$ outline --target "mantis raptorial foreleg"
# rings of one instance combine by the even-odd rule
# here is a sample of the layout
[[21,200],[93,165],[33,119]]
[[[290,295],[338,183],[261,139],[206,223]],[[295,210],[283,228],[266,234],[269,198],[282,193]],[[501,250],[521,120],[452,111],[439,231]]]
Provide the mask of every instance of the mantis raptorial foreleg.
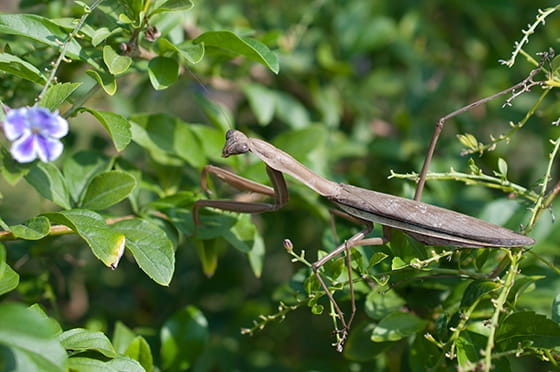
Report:
[[223,210],[245,213],[258,213],[272,211],[282,208],[286,203],[288,199],[288,192],[286,183],[282,173],[268,167],[266,169],[273,187],[264,185],[245,178],[215,166],[206,165],[201,174],[201,183],[203,188],[207,190],[206,183],[207,174],[212,174],[227,183],[241,190],[249,191],[273,197],[275,204],[267,203],[249,202],[225,200],[198,200],[193,207],[193,216],[195,227],[200,224],[198,213],[198,209],[202,207],[211,207]]

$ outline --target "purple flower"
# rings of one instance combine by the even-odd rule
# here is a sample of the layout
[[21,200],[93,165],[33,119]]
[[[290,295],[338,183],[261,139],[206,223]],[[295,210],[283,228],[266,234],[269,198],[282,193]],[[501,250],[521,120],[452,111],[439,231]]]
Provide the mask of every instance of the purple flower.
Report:
[[59,139],[65,136],[68,131],[68,122],[58,114],[58,110],[52,113],[47,109],[42,107],[26,107],[15,109],[8,109],[6,113],[6,118],[3,124],[4,131],[7,138],[13,142],[10,151],[15,160],[21,163],[26,163],[35,160],[38,156],[41,161],[46,162],[52,161],[58,158],[61,154],[63,150],[63,145]]

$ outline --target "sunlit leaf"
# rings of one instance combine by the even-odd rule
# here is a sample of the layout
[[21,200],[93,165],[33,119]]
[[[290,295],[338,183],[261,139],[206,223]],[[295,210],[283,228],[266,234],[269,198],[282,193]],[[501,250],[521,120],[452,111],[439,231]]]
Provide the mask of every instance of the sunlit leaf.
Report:
[[64,348],[71,350],[81,351],[92,350],[99,352],[107,357],[112,358],[116,356],[116,353],[109,339],[101,332],[93,331],[79,328],[75,328],[59,334],[58,338]]
[[410,313],[400,312],[395,312],[384,317],[377,325],[373,331],[371,337],[372,341],[377,342],[396,341],[414,334],[422,330],[428,322],[422,320],[415,315]]
[[179,67],[176,61],[173,59],[165,57],[156,57],[149,61],[148,67],[148,71],[149,77],[153,87],[157,90],[161,90],[167,88],[177,80]]
[[560,325],[544,316],[531,311],[520,311],[507,316],[501,324],[496,333],[496,345],[501,351],[516,349],[521,345],[544,348],[553,348],[560,345]]
[[175,267],[175,258],[173,246],[163,231],[155,225],[145,220],[137,219],[129,219],[120,221],[112,225],[112,228],[126,236],[126,246],[132,254],[140,267],[145,273],[157,283],[161,285],[169,285],[173,275]]
[[39,104],[40,106],[48,108],[51,111],[58,109],[60,105],[64,103],[66,100],[82,83],[64,83],[60,84],[56,84],[49,87]]
[[191,40],[186,41],[178,45],[175,45],[165,38],[159,38],[158,41],[160,49],[163,52],[169,51],[170,52],[176,53],[186,60],[191,64],[195,64],[201,61],[204,55],[205,50],[203,44],[193,44]]
[[27,240],[36,240],[41,239],[49,233],[50,225],[49,221],[46,217],[42,216],[38,216],[29,219],[22,224],[10,226],[9,229],[15,237]]
[[152,11],[151,14],[152,15],[163,12],[176,11],[184,11],[189,10],[195,5],[189,0],[168,0],[163,2],[161,5]]
[[[66,371],[66,363],[67,355],[57,338],[58,329],[52,321],[33,310],[16,303],[2,303],[0,307],[0,343],[3,347],[3,354],[5,358],[2,365],[9,370],[28,371],[61,372]],[[5,364],[9,359],[12,364]]]
[[67,209],[71,209],[70,196],[65,181],[59,169],[54,164],[50,163],[37,162],[34,165],[25,176],[26,181],[30,184],[44,197],[63,208]]
[[122,56],[115,52],[111,46],[107,45],[103,48],[103,58],[104,62],[108,69],[110,73],[114,75],[118,75],[126,72],[132,63],[132,59],[127,56]]
[[232,32],[230,31],[210,31],[202,34],[195,39],[194,38],[194,43],[204,43],[205,47],[214,47],[224,51],[227,51],[233,55],[241,55],[258,62],[266,66],[275,73],[279,73],[279,64],[276,55],[272,52],[262,43],[254,39],[240,37]]
[[80,235],[92,250],[95,256],[107,266],[112,268],[116,268],[122,255],[124,250],[125,236],[109,227],[100,215],[90,210],[75,209],[69,211],[46,213],[45,214],[52,222],[70,227],[74,231]]
[[36,68],[33,64],[29,63],[18,57],[7,53],[0,53],[0,71],[34,82],[39,84],[43,84],[46,80],[40,70]]
[[86,111],[92,114],[95,118],[101,122],[110,135],[115,147],[119,151],[123,151],[132,139],[131,126],[130,122],[122,116],[115,113],[95,110],[87,108],[82,109],[82,111]]
[[107,73],[101,73],[97,71],[91,70],[87,70],[86,73],[96,81],[103,89],[107,94],[111,96],[115,94],[117,90],[117,85],[115,76]]
[[107,208],[123,200],[133,191],[136,186],[136,179],[127,173],[122,171],[107,171],[93,177],[88,185],[83,198],[82,201],[81,207],[89,209],[98,210]]
[[481,300],[482,296],[486,294],[496,290],[500,288],[500,284],[493,281],[487,280],[478,280],[470,283],[464,292],[463,297],[461,303],[461,307],[467,308],[471,306],[475,303]]
[[81,196],[85,191],[87,185],[95,175],[110,170],[113,163],[112,159],[97,151],[80,151],[65,159],[63,166],[63,171],[72,199],[79,205],[81,200]]
[[[62,47],[60,42],[64,42],[69,35],[54,22],[46,18],[37,15],[27,14],[0,14],[0,34],[16,35],[28,38],[49,46],[58,50]],[[91,51],[86,52],[81,46],[79,42],[75,38],[70,41],[67,50],[67,54],[71,59],[83,60],[96,68],[100,68],[95,59],[90,57]]]

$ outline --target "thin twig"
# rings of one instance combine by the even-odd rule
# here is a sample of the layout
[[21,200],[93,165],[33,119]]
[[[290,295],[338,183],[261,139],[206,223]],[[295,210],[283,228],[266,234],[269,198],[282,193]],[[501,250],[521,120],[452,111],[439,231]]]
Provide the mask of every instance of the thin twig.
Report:
[[76,36],[88,17],[91,13],[103,0],[95,0],[93,4],[85,8],[85,12],[80,19],[73,30],[73,31],[68,34],[68,38],[64,42],[58,58],[54,64],[50,74],[42,90],[36,99],[35,106],[41,101],[49,87],[51,83],[55,80],[58,69],[61,63],[65,58],[66,52],[71,42]]

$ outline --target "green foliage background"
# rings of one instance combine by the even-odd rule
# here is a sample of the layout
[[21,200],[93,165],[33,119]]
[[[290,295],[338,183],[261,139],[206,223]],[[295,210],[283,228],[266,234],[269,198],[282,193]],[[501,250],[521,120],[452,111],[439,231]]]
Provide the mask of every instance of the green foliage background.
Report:
[[[190,212],[194,199],[207,197],[201,190],[199,173],[205,164],[224,165],[257,182],[267,182],[263,164],[250,155],[225,160],[220,157],[224,131],[231,126],[275,144],[318,173],[330,179],[409,198],[413,195],[415,183],[387,176],[419,170],[437,119],[482,97],[492,95],[524,79],[535,66],[520,55],[511,69],[497,62],[508,59],[527,24],[534,22],[537,10],[558,5],[549,1],[311,1],[203,1],[186,11],[163,13],[152,20],[171,45],[144,43],[147,50],[174,58],[148,60],[132,55],[133,63],[114,54],[129,35],[125,32],[106,35],[94,49],[93,60],[102,65],[103,57],[117,85],[102,79],[101,68],[87,74],[83,59],[61,65],[58,81],[83,83],[64,104],[52,106],[64,112],[84,98],[85,109],[75,111],[65,146],[65,158],[56,163],[79,195],[81,173],[61,164],[80,150],[102,151],[105,157],[96,158],[96,169],[133,175],[138,185],[125,201],[108,205],[82,193],[83,208],[103,210],[103,218],[138,215],[156,224],[167,236],[176,252],[171,284],[140,271],[129,252],[115,271],[104,267],[77,234],[6,242],[7,262],[21,277],[16,289],[3,295],[2,302],[39,303],[63,330],[85,328],[111,335],[143,336],[135,342],[151,349],[153,364],[164,370],[225,371],[364,371],[368,370],[415,371],[432,364],[433,345],[423,341],[423,333],[438,334],[437,315],[455,308],[471,280],[448,274],[420,279],[395,274],[395,290],[387,292],[387,308],[396,313],[404,309],[418,317],[410,320],[419,333],[404,334],[393,342],[372,342],[369,335],[379,321],[367,292],[380,293],[360,282],[357,319],[344,355],[335,351],[327,301],[322,315],[314,315],[305,304],[250,336],[239,333],[262,315],[276,314],[280,302],[292,305],[304,299],[309,273],[286,252],[281,243],[287,238],[313,262],[319,250],[332,249],[335,243],[329,225],[328,204],[290,179],[290,202],[283,210],[251,217],[201,211],[206,227],[195,237]],[[523,119],[542,92],[538,86],[515,99],[512,107],[502,108],[506,95],[447,122],[430,169],[437,173],[452,169],[468,173],[470,157],[488,174],[498,170],[499,158],[507,160],[507,179],[537,191],[559,128],[550,124],[560,116],[555,89],[512,140],[483,155],[460,156],[464,147],[455,135],[469,133],[486,143]],[[519,311],[518,324],[530,310],[558,322],[558,271],[560,234],[553,223],[559,207],[556,203],[542,215],[531,236],[538,240],[532,251],[551,266],[528,254],[521,264],[522,278],[509,305]],[[505,192],[455,181],[431,180],[422,200],[519,230],[518,225],[528,223],[530,202],[522,198],[510,200]],[[11,227],[46,211],[52,223],[65,220],[58,203],[37,190],[29,175],[13,184],[8,156],[4,156],[0,217]],[[58,55],[51,48],[5,33],[0,48],[44,69]],[[500,250],[461,253],[440,265],[457,273],[463,267],[485,274],[493,270],[506,254]],[[12,108],[31,104],[38,93],[37,84],[15,78],[3,68],[0,100]],[[204,59],[195,44],[181,45],[205,32],[224,30],[263,43],[277,55],[280,71],[275,75],[274,57],[244,54],[239,40],[230,51],[222,46],[235,44],[225,34],[200,36],[206,43]],[[555,365],[539,360],[539,355],[558,360],[558,345],[545,344],[540,351],[495,360],[498,370],[534,370]],[[62,1],[21,1],[17,12],[39,14],[48,18],[79,17],[81,8]],[[530,57],[557,46],[560,18],[555,12],[523,48]],[[135,1],[105,2],[87,21],[93,28],[113,27],[117,13]],[[114,123],[120,119],[133,122],[131,145],[117,142]],[[429,253],[396,234],[405,251],[393,254],[405,260]],[[476,298],[484,303],[473,316],[489,317],[489,289]],[[230,197],[233,191],[214,179],[211,197]],[[358,228],[337,220],[337,235],[344,240]],[[120,221],[118,231],[142,231],[142,223]],[[177,331],[180,358],[176,357],[169,335]],[[156,241],[138,236],[139,251]],[[348,294],[341,293],[341,306],[349,310]],[[114,356],[98,346],[95,351],[110,359]],[[473,347],[485,344],[471,333]],[[551,185],[559,180],[555,162]],[[446,368],[456,370],[451,360]]]

